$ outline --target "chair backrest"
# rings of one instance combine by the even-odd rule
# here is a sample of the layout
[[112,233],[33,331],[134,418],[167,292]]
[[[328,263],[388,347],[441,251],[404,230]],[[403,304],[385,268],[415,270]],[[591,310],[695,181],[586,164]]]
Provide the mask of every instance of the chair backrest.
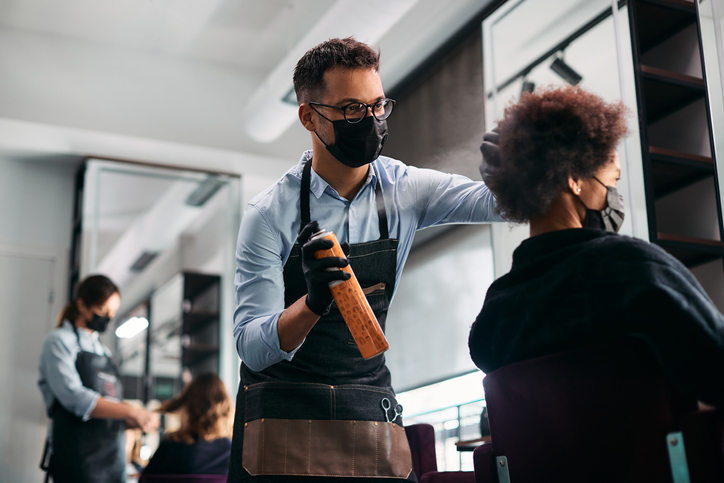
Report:
[[420,423],[404,427],[405,431],[410,447],[413,469],[419,481],[425,473],[437,471],[437,466],[434,428],[429,424]]
[[666,440],[667,433],[678,430],[678,416],[695,408],[695,402],[682,397],[672,389],[663,376],[650,351],[643,343],[627,338],[614,344],[556,354],[507,365],[489,373],[484,380],[485,394],[495,456],[505,456],[511,481],[518,483],[538,481],[618,481],[671,481]]
[[227,475],[173,475],[175,474],[161,475],[152,474],[148,475],[142,475],[139,479],[138,483],[227,483]]

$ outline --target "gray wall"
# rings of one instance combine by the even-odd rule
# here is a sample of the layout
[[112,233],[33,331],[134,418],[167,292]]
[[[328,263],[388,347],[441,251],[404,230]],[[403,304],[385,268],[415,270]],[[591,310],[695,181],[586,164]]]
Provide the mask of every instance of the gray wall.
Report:
[[382,153],[411,165],[464,175],[476,180],[481,179],[478,168],[481,159],[479,149],[484,129],[482,54],[481,36],[478,31],[448,56],[408,92],[398,98],[395,110],[388,122],[390,136]]
[[[475,370],[467,348],[469,329],[481,307],[488,287],[493,280],[493,265],[489,226],[435,227],[418,232],[387,320],[387,334],[391,346],[387,358],[396,390],[400,391],[424,385]],[[390,136],[383,153],[411,165],[464,175],[479,181],[480,144],[484,130],[482,59],[481,37],[478,31],[446,57],[415,85],[396,99],[398,103],[389,121]]]

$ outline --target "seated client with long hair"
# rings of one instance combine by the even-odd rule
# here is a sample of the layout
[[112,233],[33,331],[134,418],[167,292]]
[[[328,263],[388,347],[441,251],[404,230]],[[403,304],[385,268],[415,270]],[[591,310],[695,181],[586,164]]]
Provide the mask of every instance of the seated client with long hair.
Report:
[[185,387],[179,395],[165,402],[159,410],[163,413],[180,413],[181,425],[177,431],[167,433],[153,456],[144,470],[142,475],[155,474],[227,474],[230,460],[231,439],[233,420],[233,410],[230,398],[223,383],[216,374],[206,373],[196,377]]
[[631,336],[649,346],[669,382],[682,393],[714,405],[724,405],[724,384],[720,383],[724,367],[724,319],[690,271],[680,262],[656,245],[616,233],[623,222],[624,206],[616,187],[622,169],[615,148],[627,131],[625,106],[619,102],[610,103],[578,87],[546,88],[523,96],[519,103],[509,106],[499,124],[499,156],[491,157],[492,170],[481,166],[485,181],[498,200],[499,208],[510,221],[530,224],[530,236],[514,251],[512,269],[490,286],[483,307],[472,328],[468,342],[474,363],[485,373],[514,362],[608,342]]

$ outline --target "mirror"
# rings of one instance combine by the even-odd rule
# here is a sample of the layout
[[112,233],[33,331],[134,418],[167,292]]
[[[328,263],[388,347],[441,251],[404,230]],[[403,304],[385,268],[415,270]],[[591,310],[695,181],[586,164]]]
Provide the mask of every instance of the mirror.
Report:
[[232,336],[233,316],[233,286],[235,242],[240,216],[240,178],[234,175],[175,169],[90,158],[85,166],[80,263],[80,276],[102,272],[120,287],[122,303],[113,326],[101,338],[113,352],[126,387],[126,397],[152,406],[177,394],[188,379],[183,377],[185,364],[183,343],[184,305],[183,286],[189,277],[217,280],[214,317],[207,317],[205,329],[212,343],[204,345],[205,355],[212,356],[203,367],[220,374],[230,389],[236,386],[236,355]]

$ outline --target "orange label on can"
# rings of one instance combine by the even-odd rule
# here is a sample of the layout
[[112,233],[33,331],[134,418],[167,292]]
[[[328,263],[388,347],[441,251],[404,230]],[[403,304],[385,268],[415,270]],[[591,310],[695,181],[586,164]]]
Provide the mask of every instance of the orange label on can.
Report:
[[[389,349],[389,344],[376,318],[350,265],[340,269],[350,273],[350,279],[341,282],[330,284],[330,289],[336,304],[356,343],[363,358],[367,359],[375,356]],[[345,258],[345,255],[333,232],[320,232],[320,238],[331,240],[334,244],[330,249],[315,251],[315,258],[338,257]]]

